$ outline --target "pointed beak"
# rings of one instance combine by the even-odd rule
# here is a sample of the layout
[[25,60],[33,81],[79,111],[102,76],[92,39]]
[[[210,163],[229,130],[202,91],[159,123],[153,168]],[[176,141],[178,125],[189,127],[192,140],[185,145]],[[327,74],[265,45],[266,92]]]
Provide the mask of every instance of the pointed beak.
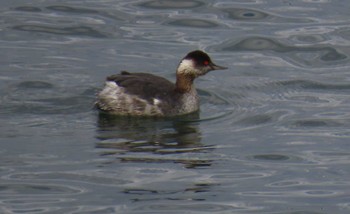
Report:
[[226,67],[217,65],[213,63],[212,63],[208,66],[210,66],[211,70],[224,70],[228,68]]

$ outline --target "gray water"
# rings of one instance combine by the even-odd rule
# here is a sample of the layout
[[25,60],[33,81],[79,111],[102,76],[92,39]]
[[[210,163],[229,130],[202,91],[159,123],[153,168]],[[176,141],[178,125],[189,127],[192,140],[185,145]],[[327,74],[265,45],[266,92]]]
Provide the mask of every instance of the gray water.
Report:
[[[350,3],[345,0],[229,0],[193,1],[171,0],[102,1],[80,0],[2,0],[0,7],[0,213],[215,213],[336,214],[350,212],[350,82]],[[95,95],[102,87],[105,77],[121,70],[150,72],[174,80],[176,67],[180,59],[188,52],[197,49],[206,50],[217,64],[229,67],[228,70],[212,72],[195,81],[200,93],[201,108],[199,115],[165,120],[100,117],[93,107]]]

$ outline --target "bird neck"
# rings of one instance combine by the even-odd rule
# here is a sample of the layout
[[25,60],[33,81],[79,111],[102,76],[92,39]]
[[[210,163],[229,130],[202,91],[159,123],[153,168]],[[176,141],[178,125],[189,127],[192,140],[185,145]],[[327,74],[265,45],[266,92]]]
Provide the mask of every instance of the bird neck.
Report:
[[176,87],[175,89],[177,92],[184,93],[190,92],[194,86],[193,84],[194,78],[193,76],[189,75],[181,74],[177,74],[176,83]]
[[177,92],[184,93],[190,92],[194,86],[193,87],[193,82],[195,78],[194,72],[193,70],[194,66],[194,62],[191,60],[187,59],[183,59],[179,64],[176,74],[176,89],[175,89]]

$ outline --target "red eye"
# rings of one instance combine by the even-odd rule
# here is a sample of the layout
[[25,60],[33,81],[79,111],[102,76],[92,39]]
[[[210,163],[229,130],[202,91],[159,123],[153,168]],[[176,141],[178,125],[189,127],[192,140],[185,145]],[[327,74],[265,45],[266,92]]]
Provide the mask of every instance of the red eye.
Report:
[[204,65],[208,65],[209,63],[209,61],[204,61],[203,63]]

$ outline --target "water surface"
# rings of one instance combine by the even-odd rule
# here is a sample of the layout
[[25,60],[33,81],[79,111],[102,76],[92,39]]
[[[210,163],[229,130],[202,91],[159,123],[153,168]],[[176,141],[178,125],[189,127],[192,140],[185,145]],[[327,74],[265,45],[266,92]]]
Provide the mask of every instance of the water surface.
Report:
[[[184,1],[167,0],[103,1],[51,0],[17,1],[6,0],[0,2],[0,144],[0,213],[239,213],[318,214],[350,212],[350,167],[349,142],[350,138],[349,91],[350,50],[349,5],[346,0],[249,1],[202,0]],[[176,67],[180,59],[188,52],[195,49],[207,50],[217,64],[229,67],[228,70],[212,72],[196,81],[201,101],[200,113],[173,119],[147,119],[117,118],[99,114],[93,107],[96,93],[102,88],[105,77],[121,70],[150,72],[174,80]]]

